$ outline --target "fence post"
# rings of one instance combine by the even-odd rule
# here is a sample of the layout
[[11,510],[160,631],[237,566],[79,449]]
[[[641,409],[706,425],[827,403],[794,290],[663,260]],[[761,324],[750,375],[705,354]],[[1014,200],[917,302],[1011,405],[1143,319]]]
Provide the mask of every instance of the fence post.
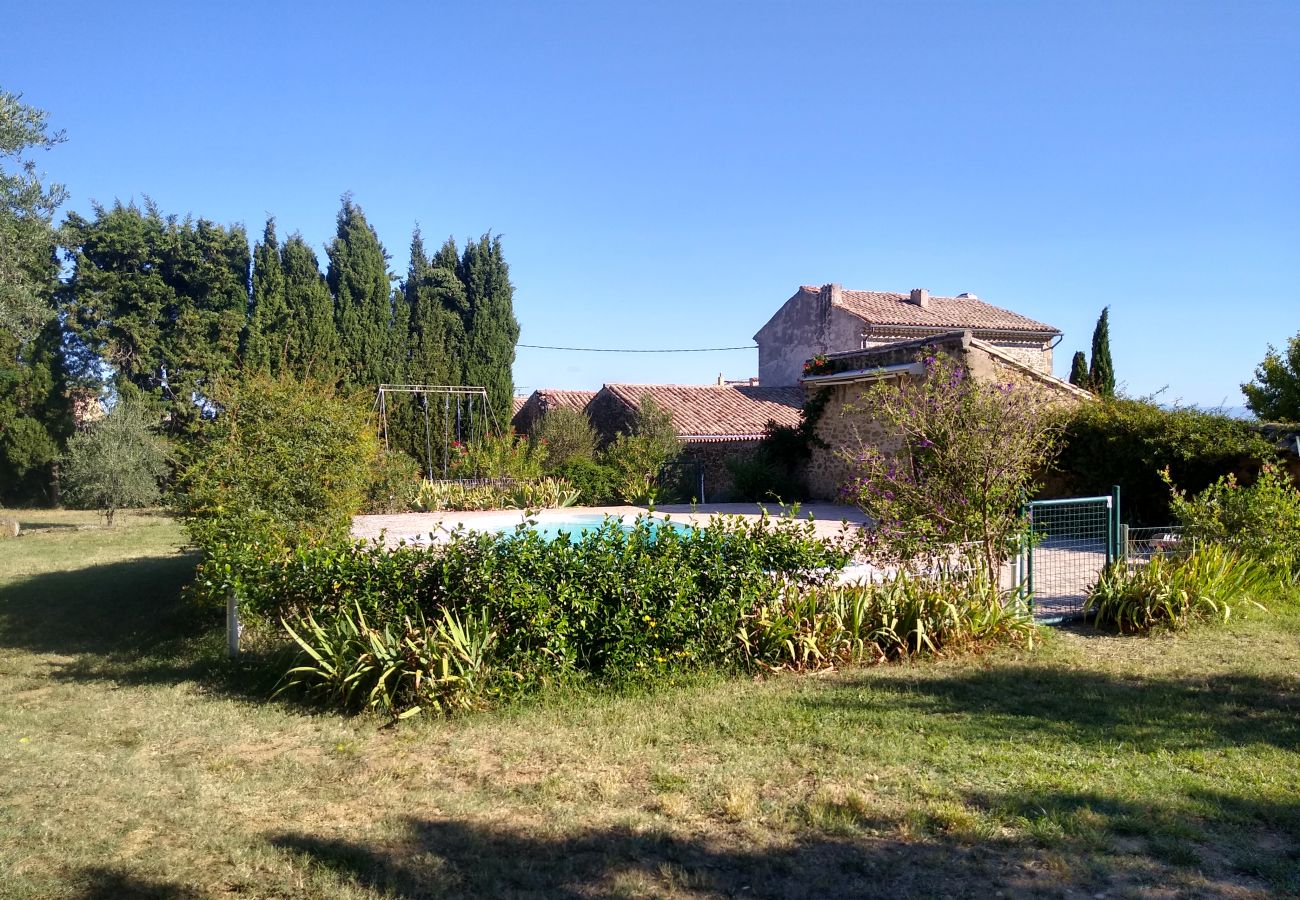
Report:
[[226,618],[227,630],[228,655],[231,660],[235,659],[239,656],[240,628],[238,613],[238,596],[235,588],[231,587],[228,592],[227,599],[227,614]]
[[1124,563],[1128,562],[1130,555],[1130,542],[1129,537],[1130,525],[1121,523],[1119,527],[1119,542],[1120,552],[1117,558]]
[[1112,545],[1111,562],[1120,558],[1118,541],[1121,518],[1120,513],[1121,489],[1119,485],[1112,486],[1111,523],[1111,537]]

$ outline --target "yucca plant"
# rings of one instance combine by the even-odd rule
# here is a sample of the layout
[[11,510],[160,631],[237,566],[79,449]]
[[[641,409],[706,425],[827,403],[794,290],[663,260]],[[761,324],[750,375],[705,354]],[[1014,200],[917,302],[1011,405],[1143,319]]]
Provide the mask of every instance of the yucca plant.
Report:
[[430,628],[421,614],[377,627],[370,625],[359,603],[322,623],[310,612],[300,617],[293,626],[285,620],[282,625],[300,649],[300,660],[285,676],[274,695],[294,690],[346,710],[368,709],[404,719],[420,713],[426,706],[445,713],[473,707],[487,678],[491,651],[497,639],[487,612],[462,620],[445,608],[435,626]]
[[1158,626],[1181,630],[1197,620],[1228,621],[1238,608],[1266,609],[1260,600],[1277,587],[1276,579],[1260,564],[1218,544],[1203,544],[1187,555],[1177,557],[1157,554],[1144,564],[1133,565],[1120,561],[1104,570],[1090,590],[1085,603],[1085,612],[1094,613],[1096,626],[1127,632],[1144,632]]

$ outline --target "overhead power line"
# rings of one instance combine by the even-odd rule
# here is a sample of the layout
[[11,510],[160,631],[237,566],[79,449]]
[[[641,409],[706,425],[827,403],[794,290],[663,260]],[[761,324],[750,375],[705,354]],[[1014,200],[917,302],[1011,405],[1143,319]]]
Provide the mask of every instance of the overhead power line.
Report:
[[536,345],[519,343],[518,347],[537,349],[583,352],[628,353],[673,353],[708,352],[758,349],[757,345],[703,348],[649,349],[603,348],[571,347],[544,345]]

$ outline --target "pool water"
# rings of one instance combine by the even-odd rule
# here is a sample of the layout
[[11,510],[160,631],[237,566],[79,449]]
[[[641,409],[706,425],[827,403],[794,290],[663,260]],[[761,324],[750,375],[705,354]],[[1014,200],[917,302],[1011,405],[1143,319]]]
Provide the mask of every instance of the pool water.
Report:
[[[564,535],[570,541],[579,540],[587,533],[599,529],[606,521],[606,516],[593,514],[568,516],[562,519],[545,519],[534,522],[529,530],[539,535],[546,541],[552,541]],[[690,531],[690,526],[662,519],[654,518],[649,521],[652,534],[664,529],[669,529],[679,534],[684,534]],[[612,516],[610,520],[626,533],[630,533],[634,528],[635,519],[618,519]],[[499,533],[512,535],[515,531],[515,525],[496,529]]]

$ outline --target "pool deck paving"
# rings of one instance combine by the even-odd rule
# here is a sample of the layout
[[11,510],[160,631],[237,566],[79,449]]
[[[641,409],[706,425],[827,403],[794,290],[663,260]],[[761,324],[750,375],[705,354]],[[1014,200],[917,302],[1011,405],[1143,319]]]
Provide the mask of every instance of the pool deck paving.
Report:
[[[441,542],[459,525],[471,529],[498,530],[525,522],[526,515],[524,510],[494,510],[490,511],[455,511],[356,516],[353,520],[352,535],[363,540],[383,540],[386,546],[393,547],[399,543],[422,544]],[[765,511],[773,517],[783,514],[787,509],[776,504],[732,503],[699,505],[673,504],[654,507],[652,514],[686,524],[705,524],[716,516],[738,516],[750,520],[759,520]],[[830,538],[839,534],[846,522],[851,530],[869,523],[870,518],[854,507],[815,503],[800,505],[795,512],[798,519],[812,519],[817,536]],[[624,505],[620,506],[576,507],[542,510],[534,516],[541,521],[591,515],[630,518],[652,512],[648,507]]]

